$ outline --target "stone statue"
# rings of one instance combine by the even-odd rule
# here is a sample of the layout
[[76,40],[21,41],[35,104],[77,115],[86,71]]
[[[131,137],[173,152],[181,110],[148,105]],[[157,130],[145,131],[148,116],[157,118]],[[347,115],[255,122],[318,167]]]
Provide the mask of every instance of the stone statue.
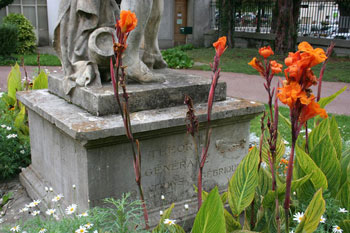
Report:
[[[157,69],[168,67],[166,63],[163,59],[158,46],[158,33],[161,19],[164,7],[164,0],[123,0],[121,3],[121,10],[130,10],[136,13],[138,20],[138,24],[135,30],[132,31],[127,41],[128,45],[123,60],[123,64],[129,66],[126,70],[127,77],[141,83],[156,82],[161,82],[165,79],[163,75],[155,74],[151,72],[152,68]],[[139,49],[143,35],[144,37],[144,48],[145,50],[141,61],[139,54]]]
[[[69,94],[72,89],[76,86],[101,85],[101,79],[98,64],[91,57],[89,49],[89,39],[92,33],[97,29],[105,27],[110,29],[114,28],[116,17],[119,13],[119,10],[115,0],[61,0],[59,10],[58,19],[58,23],[55,29],[54,36],[54,47],[61,60],[64,71],[65,78],[64,81],[64,87],[66,94]],[[112,46],[111,48],[111,55],[112,53]]]
[[[115,0],[61,0],[60,5],[58,23],[55,29],[54,38],[54,47],[60,57],[64,71],[64,90],[67,95],[77,86],[101,86],[102,80],[108,80],[109,72],[109,59],[113,54],[113,47],[111,33],[113,34],[117,16],[119,16],[119,10]],[[128,46],[123,59],[123,65],[127,66],[126,72],[127,77],[141,83],[158,82],[165,80],[163,75],[155,74],[150,71],[154,68],[165,68],[167,65],[161,55],[158,45],[158,33],[161,17],[163,12],[164,4],[163,0],[123,0],[121,4],[121,9],[135,12],[138,19],[138,24],[135,30],[131,32],[127,42]],[[144,40],[145,50],[141,61],[139,54],[139,50],[143,36]]]

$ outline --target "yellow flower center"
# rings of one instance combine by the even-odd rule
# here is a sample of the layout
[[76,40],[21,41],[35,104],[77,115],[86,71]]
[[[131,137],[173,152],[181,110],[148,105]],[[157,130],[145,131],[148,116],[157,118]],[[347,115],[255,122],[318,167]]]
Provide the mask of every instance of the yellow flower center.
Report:
[[338,230],[342,229],[338,226],[335,228]]

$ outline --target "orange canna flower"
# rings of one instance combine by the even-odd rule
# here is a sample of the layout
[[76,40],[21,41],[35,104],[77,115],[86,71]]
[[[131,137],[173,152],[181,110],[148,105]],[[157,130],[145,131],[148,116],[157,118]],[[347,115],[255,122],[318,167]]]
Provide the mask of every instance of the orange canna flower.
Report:
[[270,66],[273,73],[276,74],[282,72],[282,69],[283,65],[278,63],[274,60],[270,62]]
[[219,56],[219,57],[223,54],[227,47],[226,44],[226,40],[227,42],[226,36],[222,36],[224,37],[220,37],[215,43],[213,43],[214,48],[215,46],[217,56]]
[[258,71],[262,76],[264,76],[264,72],[265,72],[262,64],[259,60],[255,59],[257,58],[255,56],[248,64]]
[[137,19],[136,15],[129,10],[129,11],[122,10],[120,14],[120,19],[118,22],[120,28],[122,33],[127,33],[133,30],[137,25],[138,20]]
[[306,89],[312,86],[312,85],[316,85],[318,80],[317,81],[317,77],[316,77],[310,67],[306,70],[305,79],[303,82],[304,84]]
[[273,55],[274,55],[274,53],[270,46],[266,46],[268,47],[263,47],[259,49],[259,54],[265,58],[265,59],[270,56]]
[[[288,80],[290,81],[294,81],[299,82],[301,77],[303,74],[305,69],[309,68],[313,58],[310,54],[306,53],[301,53],[303,54],[297,55],[291,59],[293,59],[293,63],[291,65],[290,64],[286,70],[285,68],[285,74]],[[289,60],[287,63],[289,64]]]
[[277,89],[279,90],[279,93],[277,95],[279,99],[282,103],[287,104],[292,109],[297,100],[299,100],[302,104],[306,105],[310,103],[311,101],[311,99],[307,97],[307,96],[306,92],[302,90],[301,86],[296,82],[290,82],[290,83],[281,88]]
[[323,110],[318,103],[314,101],[314,96],[313,99],[308,105],[304,106],[303,106],[299,120],[299,121],[303,124],[308,120],[318,115],[323,118],[327,118],[328,116],[324,108]]
[[319,48],[313,49],[313,48],[309,43],[304,41],[305,42],[301,42],[298,46],[299,51],[305,52],[310,54],[313,58],[310,65],[312,67],[320,63],[324,62],[327,58],[327,57],[323,49]]
[[285,60],[285,64],[288,66],[290,66],[297,61],[301,59],[300,55],[300,51],[298,51],[295,53],[289,52],[289,54],[287,58]]

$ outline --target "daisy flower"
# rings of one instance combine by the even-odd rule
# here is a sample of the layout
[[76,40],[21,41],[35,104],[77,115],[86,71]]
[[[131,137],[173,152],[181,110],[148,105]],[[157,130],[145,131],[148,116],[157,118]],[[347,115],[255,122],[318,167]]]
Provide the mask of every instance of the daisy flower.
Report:
[[304,213],[303,212],[299,212],[293,215],[293,218],[294,216],[293,220],[298,222],[299,224],[301,222],[304,216]]
[[88,229],[92,228],[94,224],[90,223],[88,223],[83,226],[87,229]]
[[334,225],[336,226],[333,226],[333,233],[342,233],[343,231],[338,225]]
[[75,233],[86,233],[87,231],[85,227],[84,226],[80,226],[79,229],[76,230]]
[[31,214],[32,216],[36,216],[40,214],[40,211],[38,211],[34,210]]
[[34,201],[29,204],[29,205],[31,208],[35,207],[39,205],[41,201],[39,200],[32,200]]
[[187,204],[184,205],[185,210],[188,210],[189,209],[189,205]]
[[343,213],[347,213],[349,211],[344,208],[339,208],[339,211],[337,212]]
[[15,232],[19,232],[20,230],[20,226],[18,225],[13,227],[10,229],[10,231]]
[[19,213],[27,212],[29,210],[28,207],[25,207],[21,209],[20,208]]
[[8,127],[5,128],[9,131],[12,129],[9,125]]
[[42,227],[38,233],[44,233],[48,230],[44,228],[43,228]]
[[174,225],[176,221],[177,220],[165,219],[164,222],[164,224],[170,225]]
[[325,223],[326,222],[326,218],[322,215],[320,219],[320,223]]
[[61,194],[60,194],[56,196],[52,199],[52,202],[57,202],[61,200],[64,196]]
[[2,128],[6,128],[8,126],[4,125],[1,125]]
[[72,214],[76,211],[77,205],[75,204],[73,204],[69,206],[65,209],[67,210],[65,211],[67,215],[71,215]]
[[45,213],[50,216],[55,214],[56,210],[57,209],[48,209]]
[[84,212],[79,215],[77,216],[80,217],[85,217],[89,216],[87,212]]
[[162,215],[164,214],[162,210],[160,210],[160,216],[164,216]]

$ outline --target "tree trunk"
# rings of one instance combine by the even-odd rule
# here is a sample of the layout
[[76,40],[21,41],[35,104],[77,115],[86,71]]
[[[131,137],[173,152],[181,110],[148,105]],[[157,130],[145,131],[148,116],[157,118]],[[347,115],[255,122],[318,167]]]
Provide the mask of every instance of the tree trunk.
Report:
[[219,36],[226,36],[227,38],[227,43],[230,48],[234,48],[234,38],[235,24],[234,20],[235,8],[235,0],[220,0],[219,3],[219,17],[220,15],[219,21],[220,19],[219,26]]
[[341,33],[347,33],[349,32],[350,22],[350,3],[349,1],[339,0],[336,2],[338,3],[338,7],[340,14],[339,23],[339,27],[338,32]]
[[274,6],[272,10],[272,16],[271,27],[271,31],[269,32],[273,33],[276,33],[277,25],[278,18],[279,12],[279,4],[277,0],[276,0]]
[[279,12],[278,16],[276,29],[275,46],[275,52],[278,54],[284,54],[290,51],[294,51],[296,46],[297,38],[298,34],[297,33],[299,16],[300,14],[300,10],[301,0],[278,0],[278,4]]

